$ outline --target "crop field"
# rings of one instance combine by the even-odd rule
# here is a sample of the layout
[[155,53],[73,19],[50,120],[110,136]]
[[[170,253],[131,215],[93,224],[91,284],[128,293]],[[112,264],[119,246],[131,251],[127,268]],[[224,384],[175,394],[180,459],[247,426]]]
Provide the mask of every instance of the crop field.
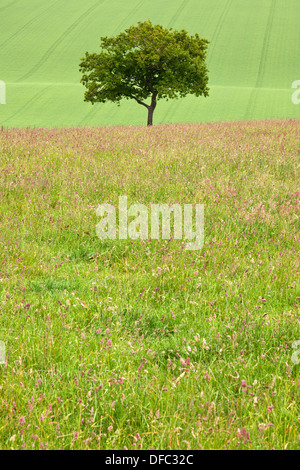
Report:
[[[299,213],[300,203],[299,182],[300,122],[295,119],[243,123],[158,125],[151,128],[142,127],[50,129],[1,129],[0,134],[0,338],[6,345],[6,362],[0,366],[0,448],[5,449],[297,449],[300,441],[299,384],[299,353],[292,346],[300,339],[299,322]],[[201,250],[187,251],[182,240],[98,239],[96,209],[102,201],[117,206],[119,196],[127,195],[129,204],[174,203],[205,204],[205,239]]]
[[142,125],[146,122],[145,109],[134,102],[124,100],[120,108],[111,103],[93,105],[83,102],[84,87],[80,83],[79,63],[86,51],[99,52],[100,36],[115,35],[131,25],[149,19],[155,24],[186,30],[209,40],[208,61],[210,96],[206,98],[189,96],[184,99],[159,102],[154,117],[154,123],[181,123],[290,118],[299,118],[299,107],[292,103],[292,83],[300,79],[299,60],[299,30],[300,0],[167,0],[84,0],[13,0],[0,0],[1,27],[0,32],[0,79],[6,84],[6,105],[0,105],[0,125],[7,127],[60,127],[114,125]]

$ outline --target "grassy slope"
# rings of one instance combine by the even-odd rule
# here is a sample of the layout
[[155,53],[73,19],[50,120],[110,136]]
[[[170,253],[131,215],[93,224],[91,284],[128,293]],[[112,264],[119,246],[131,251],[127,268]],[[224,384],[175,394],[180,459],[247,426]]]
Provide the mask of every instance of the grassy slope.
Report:
[[[0,365],[0,448],[57,448],[164,449],[211,448],[299,449],[299,367],[292,362],[292,343],[300,339],[299,322],[299,150],[300,146],[299,121],[158,126],[151,128],[116,128],[0,131],[0,339],[6,343],[8,359],[7,366]],[[172,202],[205,204],[205,243],[202,250],[191,252],[184,250],[181,241],[100,241],[95,235],[95,209],[101,201],[118,204],[118,195],[128,195],[128,203]]]
[[211,41],[208,60],[210,72],[210,97],[206,99],[189,97],[183,100],[159,103],[155,116],[155,122],[187,122],[262,119],[288,117],[299,117],[299,107],[291,102],[291,83],[299,78],[298,41],[300,6],[299,0],[253,0],[247,3],[236,0],[143,0],[112,0],[86,0],[42,1],[32,0],[20,1],[2,0],[0,6],[2,25],[0,32],[0,47],[1,79],[7,83],[7,105],[0,105],[0,124],[7,126],[56,126],[118,124],[145,124],[145,109],[126,100],[120,108],[111,104],[95,106],[83,102],[84,89],[79,83],[78,62],[86,51],[98,51],[100,36],[116,34],[132,24],[148,18],[153,22],[176,28],[185,28],[191,33],[198,33]]

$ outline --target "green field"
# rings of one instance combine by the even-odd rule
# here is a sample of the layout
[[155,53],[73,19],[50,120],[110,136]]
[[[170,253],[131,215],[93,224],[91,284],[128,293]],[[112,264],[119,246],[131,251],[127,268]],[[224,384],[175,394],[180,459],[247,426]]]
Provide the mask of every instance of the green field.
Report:
[[110,103],[94,105],[83,102],[84,87],[80,83],[79,62],[86,52],[99,52],[100,36],[117,34],[133,24],[148,19],[157,24],[178,29],[184,28],[191,34],[198,33],[211,42],[208,54],[210,96],[206,98],[188,97],[178,101],[159,102],[154,117],[154,123],[185,122],[205,122],[235,120],[249,120],[279,118],[299,118],[300,106],[292,103],[292,83],[300,77],[298,33],[299,29],[300,5],[299,0],[171,0],[163,1],[153,0],[111,0],[66,0],[62,1],[52,0],[0,0],[1,27],[0,32],[0,79],[6,83],[6,105],[0,105],[0,125],[7,127],[32,126],[45,127],[144,124],[146,120],[145,110],[134,102],[124,101],[120,108]]

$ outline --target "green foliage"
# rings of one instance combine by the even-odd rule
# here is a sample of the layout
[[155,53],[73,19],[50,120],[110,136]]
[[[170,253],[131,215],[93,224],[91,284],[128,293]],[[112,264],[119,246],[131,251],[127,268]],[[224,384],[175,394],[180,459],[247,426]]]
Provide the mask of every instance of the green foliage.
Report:
[[[87,52],[80,65],[80,70],[83,74],[81,81],[86,87],[85,100],[93,103],[110,101],[120,104],[121,98],[133,99],[147,108],[149,113],[153,113],[158,99],[169,99],[183,97],[189,94],[208,96],[208,71],[205,63],[208,41],[200,38],[198,34],[191,36],[184,30],[176,31],[171,28],[167,29],[159,25],[154,26],[149,20],[129,28],[115,37],[101,37],[102,50],[99,54]],[[147,105],[143,100],[151,97],[151,104]]]

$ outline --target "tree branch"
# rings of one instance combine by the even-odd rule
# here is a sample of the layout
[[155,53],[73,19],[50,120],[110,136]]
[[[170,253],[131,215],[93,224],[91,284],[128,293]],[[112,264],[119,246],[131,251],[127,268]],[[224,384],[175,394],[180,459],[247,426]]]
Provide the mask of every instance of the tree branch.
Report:
[[149,109],[149,106],[145,103],[135,97],[136,96],[131,95],[130,97],[134,99],[140,104],[144,106],[148,109]]

